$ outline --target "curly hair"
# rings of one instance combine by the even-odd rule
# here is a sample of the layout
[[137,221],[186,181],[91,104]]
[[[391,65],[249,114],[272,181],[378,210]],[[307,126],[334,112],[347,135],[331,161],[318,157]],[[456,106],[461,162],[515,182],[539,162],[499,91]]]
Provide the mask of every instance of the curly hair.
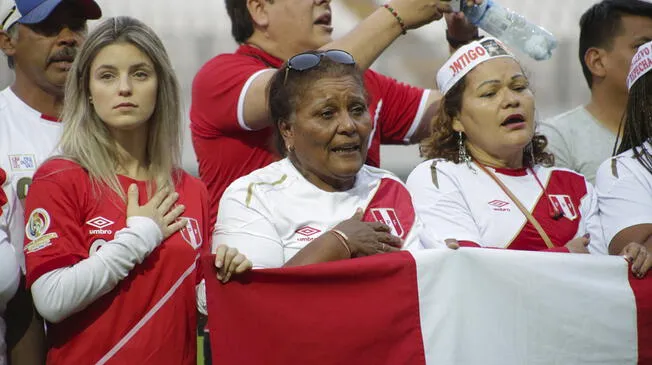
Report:
[[[463,96],[466,86],[466,77],[462,77],[449,91],[440,101],[440,106],[437,113],[431,123],[431,135],[423,140],[420,145],[420,150],[421,156],[427,159],[442,159],[460,164],[459,147],[459,139],[465,136],[459,137],[453,128],[453,120],[462,111]],[[523,158],[523,166],[531,166],[538,164],[548,167],[554,165],[554,155],[545,151],[548,142],[545,136],[541,135],[535,134],[525,150],[532,148],[532,153],[524,153]],[[534,155],[534,161],[531,160]]]

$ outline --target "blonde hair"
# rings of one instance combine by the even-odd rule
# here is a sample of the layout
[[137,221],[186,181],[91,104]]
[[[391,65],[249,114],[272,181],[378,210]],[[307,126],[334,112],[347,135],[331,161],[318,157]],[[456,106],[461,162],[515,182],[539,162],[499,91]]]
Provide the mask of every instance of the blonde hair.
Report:
[[159,189],[165,186],[175,186],[180,159],[181,131],[181,110],[179,104],[179,86],[164,46],[153,30],[140,21],[130,17],[116,17],[105,20],[89,34],[72,66],[66,83],[64,105],[61,117],[64,127],[59,149],[64,158],[70,159],[81,165],[87,171],[93,183],[106,185],[126,201],[126,195],[119,182],[116,171],[123,159],[116,148],[113,138],[105,124],[96,113],[91,103],[89,83],[92,63],[97,55],[104,47],[118,43],[127,43],[135,46],[152,60],[158,79],[156,106],[150,119],[146,150],[149,180],[148,189],[151,194],[153,182]]

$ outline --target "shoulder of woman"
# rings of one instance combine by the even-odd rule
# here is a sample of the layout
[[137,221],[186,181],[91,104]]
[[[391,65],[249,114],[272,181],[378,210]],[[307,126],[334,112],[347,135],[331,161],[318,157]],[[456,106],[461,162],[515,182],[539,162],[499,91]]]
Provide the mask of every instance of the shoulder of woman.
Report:
[[46,160],[43,164],[39,166],[33,178],[34,181],[41,179],[64,180],[76,180],[80,178],[80,176],[87,176],[86,170],[76,162],[70,159],[59,157],[53,157],[53,158]]

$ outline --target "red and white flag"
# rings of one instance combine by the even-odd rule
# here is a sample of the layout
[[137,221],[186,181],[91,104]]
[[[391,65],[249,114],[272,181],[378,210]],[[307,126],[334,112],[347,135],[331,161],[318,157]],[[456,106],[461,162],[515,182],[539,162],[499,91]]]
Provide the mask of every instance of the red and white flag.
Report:
[[574,364],[652,364],[652,279],[637,280],[630,276],[626,261],[619,257],[462,248],[458,250],[428,250],[415,253],[403,252],[301,267],[253,271],[224,286],[216,281],[212,257],[203,257],[206,279],[213,364],[266,365],[308,364],[312,365],[353,364],[385,365],[460,364]]

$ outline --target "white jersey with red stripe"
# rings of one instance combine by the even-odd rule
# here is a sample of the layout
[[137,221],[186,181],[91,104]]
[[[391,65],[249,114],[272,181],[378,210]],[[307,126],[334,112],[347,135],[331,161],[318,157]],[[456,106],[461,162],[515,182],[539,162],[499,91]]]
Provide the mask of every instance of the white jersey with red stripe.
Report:
[[[493,179],[473,162],[470,167],[464,163],[458,164],[448,161],[435,159],[423,162],[408,176],[407,185],[414,200],[417,211],[425,226],[422,237],[424,244],[443,246],[446,239],[452,239],[484,247],[504,248],[535,251],[550,250],[535,228],[527,219],[525,215]],[[592,253],[606,253],[606,247],[599,221],[597,207],[597,197],[592,186],[582,175],[567,169],[549,168],[538,165],[531,169],[493,169],[488,167],[538,221],[555,246],[551,251],[564,251],[565,244],[572,239],[589,233],[591,238],[589,249]],[[553,218],[555,206],[564,215],[557,219]]]
[[39,165],[52,154],[59,140],[63,125],[54,118],[43,115],[26,104],[14,94],[10,87],[0,92],[0,166],[6,173],[6,179],[2,184],[3,190],[7,196],[7,201],[2,208],[3,213],[0,219],[0,229],[4,234],[1,239],[8,239],[15,249],[18,260],[24,268],[24,258],[22,252],[24,233],[24,201],[34,173]]
[[341,222],[352,217],[358,208],[364,209],[363,221],[380,221],[390,225],[392,233],[404,239],[403,249],[415,250],[421,248],[419,235],[422,225],[416,214],[408,191],[399,179],[387,171],[364,165],[358,173],[353,188],[342,192],[326,192],[307,181],[288,159],[284,159],[236,180],[227,189],[220,202],[214,235],[213,246],[222,243],[236,248],[250,259],[256,268],[271,268],[280,267],[311,242]]
[[[596,189],[598,193],[601,222],[603,226],[605,241],[609,244],[614,237],[623,230],[630,227],[643,224],[652,224],[652,175],[635,157],[631,149],[602,163],[598,170],[596,177]],[[642,147],[652,152],[652,145],[647,141]]]

